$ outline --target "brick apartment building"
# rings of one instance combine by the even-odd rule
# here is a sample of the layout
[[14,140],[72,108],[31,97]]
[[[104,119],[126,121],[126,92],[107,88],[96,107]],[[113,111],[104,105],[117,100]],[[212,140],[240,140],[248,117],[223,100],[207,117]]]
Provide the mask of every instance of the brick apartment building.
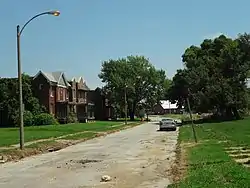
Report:
[[54,72],[46,73],[48,72],[39,71],[33,78],[33,87],[35,96],[39,99],[40,104],[46,108],[47,112],[53,115],[61,122],[66,122],[68,117],[69,113],[75,113],[77,117],[78,121],[82,122],[88,119],[106,120],[112,117],[112,108],[104,94],[102,93],[100,87],[95,90],[90,90],[86,83],[86,81],[81,77],[77,79],[75,78],[68,80],[63,72]]

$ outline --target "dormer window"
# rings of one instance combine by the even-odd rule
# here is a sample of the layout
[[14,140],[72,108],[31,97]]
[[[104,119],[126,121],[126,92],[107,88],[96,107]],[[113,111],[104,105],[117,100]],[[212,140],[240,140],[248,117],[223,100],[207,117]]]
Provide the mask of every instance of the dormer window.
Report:
[[43,84],[39,84],[39,90],[41,90],[43,86]]

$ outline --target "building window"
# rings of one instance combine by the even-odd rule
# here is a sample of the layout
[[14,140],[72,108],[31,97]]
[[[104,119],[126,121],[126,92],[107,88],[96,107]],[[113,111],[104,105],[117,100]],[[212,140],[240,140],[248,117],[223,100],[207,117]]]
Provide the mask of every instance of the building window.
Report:
[[77,90],[73,89],[73,99],[77,98],[76,97],[76,91]]
[[63,91],[65,92],[65,97],[67,101],[68,99],[68,92],[67,91]]
[[43,84],[39,84],[39,90],[41,90],[43,86]]
[[54,97],[54,94],[52,90],[50,93],[50,97]]
[[60,89],[60,100],[63,100],[63,91],[64,90]]
[[80,91],[79,94],[79,98],[87,98],[85,96],[85,92]]

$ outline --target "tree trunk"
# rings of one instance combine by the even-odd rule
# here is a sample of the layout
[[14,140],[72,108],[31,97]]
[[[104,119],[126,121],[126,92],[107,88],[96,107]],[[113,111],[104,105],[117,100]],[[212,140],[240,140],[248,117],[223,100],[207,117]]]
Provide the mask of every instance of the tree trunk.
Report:
[[234,116],[237,120],[241,119],[241,118],[236,107],[233,107],[232,109]]
[[135,119],[135,110],[136,104],[134,101],[131,105],[131,102],[128,106],[129,114],[130,121],[134,121]]
[[226,110],[226,118],[228,119],[232,119],[233,115],[232,112],[232,108],[231,107],[227,107]]
[[134,112],[130,112],[129,114],[130,118],[130,121],[134,121],[135,120],[134,116]]

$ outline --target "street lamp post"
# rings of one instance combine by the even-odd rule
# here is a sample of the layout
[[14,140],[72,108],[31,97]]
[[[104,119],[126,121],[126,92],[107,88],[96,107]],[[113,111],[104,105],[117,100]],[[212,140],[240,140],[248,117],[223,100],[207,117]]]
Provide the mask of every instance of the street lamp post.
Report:
[[23,103],[22,86],[22,71],[21,67],[20,46],[20,38],[23,31],[28,24],[34,19],[43,15],[48,15],[59,16],[61,12],[57,11],[48,11],[36,15],[30,19],[25,23],[21,29],[19,25],[17,25],[17,52],[18,74],[19,92],[19,119],[20,123],[19,127],[20,135],[20,149],[22,150],[24,147],[24,129],[23,116],[24,108]]

